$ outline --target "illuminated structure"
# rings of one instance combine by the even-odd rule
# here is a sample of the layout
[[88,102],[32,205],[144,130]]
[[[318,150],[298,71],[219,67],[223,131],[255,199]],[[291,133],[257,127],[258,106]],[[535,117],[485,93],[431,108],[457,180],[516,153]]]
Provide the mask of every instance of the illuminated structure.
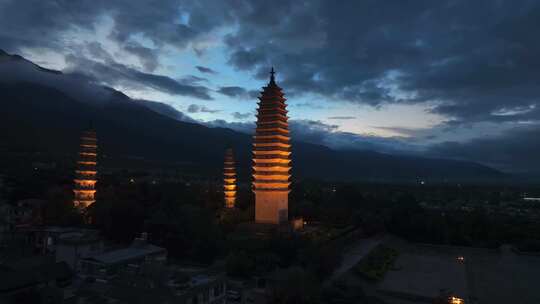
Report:
[[275,82],[274,71],[272,67],[270,81],[261,93],[257,117],[257,123],[253,146],[253,183],[252,187],[255,194],[255,223],[281,224],[288,222],[288,198],[290,182],[289,183],[291,165],[290,161],[291,147],[288,126],[288,119],[284,95],[281,88]]
[[236,192],[236,172],[234,158],[233,154],[233,150],[230,148],[225,151],[224,168],[224,190],[225,208],[235,208]]
[[463,304],[464,302],[464,300],[460,298],[453,296],[452,296],[448,298],[448,303],[451,304]]
[[97,173],[96,167],[97,163],[97,140],[95,131],[89,130],[90,131],[85,131],[81,137],[79,156],[77,162],[77,167],[75,171],[74,188],[74,206],[81,208],[85,208],[94,203],[95,201],[95,186],[97,179],[96,177]]

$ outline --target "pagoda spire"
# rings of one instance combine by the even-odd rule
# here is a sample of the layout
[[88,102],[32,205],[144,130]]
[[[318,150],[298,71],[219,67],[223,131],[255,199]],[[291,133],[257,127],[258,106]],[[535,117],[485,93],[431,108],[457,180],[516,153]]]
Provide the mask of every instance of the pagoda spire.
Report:
[[272,67],[270,73],[271,77],[270,75],[270,80],[269,84],[275,84],[275,74],[274,67]]
[[74,188],[73,190],[74,194],[74,200],[73,202],[76,207],[83,209],[87,207],[95,202],[95,185],[97,181],[97,141],[96,132],[92,129],[83,132],[80,141],[80,148],[77,161],[77,166],[75,171]]
[[236,171],[233,152],[232,148],[228,148],[225,153],[224,166],[224,192],[225,208],[235,208],[236,192]]
[[256,129],[253,145],[253,179],[252,188],[255,194],[255,221],[259,223],[280,224],[288,221],[288,193],[289,195],[291,160],[290,161],[291,150],[290,137],[288,127],[288,119],[284,95],[281,88],[275,82],[275,70],[271,68],[269,84],[264,87],[259,99]]

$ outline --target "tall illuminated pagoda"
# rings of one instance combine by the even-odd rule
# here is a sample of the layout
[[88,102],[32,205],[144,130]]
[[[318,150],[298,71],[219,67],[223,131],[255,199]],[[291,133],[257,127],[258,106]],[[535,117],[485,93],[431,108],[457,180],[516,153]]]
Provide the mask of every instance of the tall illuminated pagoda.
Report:
[[225,151],[224,168],[224,192],[225,208],[234,208],[236,199],[236,171],[233,153],[233,150],[230,148]]
[[254,136],[253,151],[253,183],[252,187],[255,194],[255,223],[280,224],[288,222],[288,195],[290,190],[291,148],[287,113],[284,95],[281,88],[275,82],[274,70],[272,67],[270,80],[261,93],[257,117],[256,132]]
[[97,143],[96,132],[93,130],[84,131],[81,137],[79,156],[77,162],[77,167],[75,171],[74,188],[74,206],[81,208],[85,208],[94,203],[95,201],[95,187],[97,180],[97,171],[96,167],[97,163]]

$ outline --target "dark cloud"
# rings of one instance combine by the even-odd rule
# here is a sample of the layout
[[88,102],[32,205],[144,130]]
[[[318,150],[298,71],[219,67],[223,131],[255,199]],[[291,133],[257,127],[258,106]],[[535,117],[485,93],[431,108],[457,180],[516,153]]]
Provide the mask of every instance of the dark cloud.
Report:
[[236,86],[226,86],[224,87],[220,87],[217,91],[217,92],[227,96],[236,98],[245,99],[254,99],[258,97],[259,96],[259,92],[254,90],[248,90],[244,88]]
[[502,170],[511,171],[533,172],[540,173],[540,142],[540,125],[532,125],[515,128],[495,137],[489,137],[479,138],[466,142],[446,142],[430,147],[429,153],[440,157],[453,158],[471,160],[494,166]]
[[[231,19],[231,11],[226,9],[220,1],[209,1],[208,5],[201,6],[200,1],[185,1],[181,3],[176,0],[163,0],[158,3],[146,1],[128,0],[109,1],[105,0],[88,0],[72,1],[68,0],[46,1],[9,1],[0,1],[0,36],[4,36],[27,46],[33,42],[50,46],[61,42],[62,34],[67,30],[80,28],[85,29],[93,29],[102,18],[107,16],[113,19],[111,39],[126,43],[141,37],[149,39],[158,47],[165,44],[181,48],[185,47],[193,40],[207,33]],[[189,14],[189,18],[180,18],[181,13]]]
[[133,42],[129,42],[124,45],[124,49],[130,53],[138,57],[139,60],[147,72],[148,71],[153,72],[159,65],[159,61],[157,51],[153,49],[145,47],[137,43]]
[[188,85],[197,85],[203,82],[208,82],[208,79],[205,78],[192,75],[189,75],[185,76],[180,79],[179,80],[180,83]]
[[184,84],[166,76],[141,72],[135,69],[116,62],[110,62],[104,63],[70,55],[65,58],[69,66],[67,70],[72,73],[77,73],[87,75],[94,78],[97,81],[111,85],[120,85],[130,87],[146,87],[171,94],[189,96],[207,100],[213,99],[209,94],[209,89],[203,86],[197,85],[192,85]]
[[[540,25],[540,4],[533,0],[512,1],[508,0],[471,2],[466,0],[420,1],[404,4],[398,1],[360,1],[335,3],[320,0],[308,1],[217,1],[213,0],[189,1],[164,0],[157,5],[144,1],[65,0],[61,1],[1,1],[0,6],[0,41],[6,48],[39,47],[62,49],[69,48],[64,35],[67,30],[92,29],[106,16],[113,20],[111,38],[138,57],[147,71],[153,71],[158,63],[156,52],[164,46],[183,48],[190,46],[200,52],[205,44],[196,45],[198,40],[206,38],[211,31],[223,26],[235,26],[238,30],[229,34],[225,40],[229,53],[229,62],[238,69],[251,71],[258,77],[267,77],[268,66],[275,65],[278,70],[278,77],[290,96],[306,93],[318,93],[332,99],[343,99],[365,104],[437,102],[434,112],[456,119],[456,123],[487,121],[516,121],[524,118],[497,115],[501,110],[540,105],[536,97],[540,84],[537,75],[540,68],[540,43],[536,36]],[[142,37],[152,42],[152,48],[140,45],[136,40]],[[525,119],[540,120],[538,111],[532,111]],[[211,69],[199,66],[199,71],[211,74]],[[278,10],[280,14],[267,14]]]
[[182,112],[176,109],[170,105],[160,102],[147,100],[132,100],[135,102],[139,103],[144,106],[158,113],[163,115],[180,121],[194,123],[198,123],[200,122],[194,119]]
[[[230,35],[226,40],[231,50],[230,63],[240,69],[251,71],[258,77],[265,77],[269,64],[275,65],[283,87],[293,94],[318,93],[329,97],[367,104],[436,102],[435,112],[453,118],[458,122],[479,121],[518,121],[523,117],[500,116],[492,114],[501,110],[540,105],[536,96],[540,85],[537,75],[540,68],[540,44],[536,38],[540,25],[540,4],[535,1],[482,1],[473,3],[463,0],[453,1],[419,1],[407,4],[397,1],[363,1],[332,3],[325,1],[296,2],[292,1],[276,3],[282,13],[275,16],[268,16],[269,3],[251,2],[248,9],[238,10],[239,31]],[[528,119],[540,120],[540,116],[536,112],[528,114]]]
[[196,66],[197,69],[202,73],[212,74],[216,74],[218,73],[214,70],[210,68],[202,66]]
[[247,92],[244,88],[239,87],[235,86],[232,86],[228,87],[221,87],[218,91],[218,92],[228,96],[232,96],[233,97],[244,94]]
[[65,47],[65,41],[62,40],[61,33],[73,28],[92,29],[97,16],[102,12],[103,8],[98,1],[11,1],[0,1],[0,43],[5,48],[11,51],[17,51],[22,47],[32,47],[61,49]]
[[[540,4],[536,1],[482,1],[474,2],[460,0],[456,1],[419,1],[405,5],[398,1],[364,1],[336,3],[321,1],[279,3],[279,9],[284,14],[267,16],[268,4],[255,2],[240,16],[239,31],[230,35],[226,40],[231,50],[230,63],[239,69],[253,72],[258,78],[265,78],[269,64],[275,65],[278,71],[278,80],[288,94],[319,93],[331,100],[339,99],[376,106],[387,103],[426,103],[432,106],[432,111],[450,119],[439,128],[450,132],[457,127],[469,127],[476,138],[466,143],[447,143],[432,149],[447,157],[462,157],[510,169],[513,162],[522,168],[539,153],[533,149],[528,151],[525,142],[537,142],[538,136],[531,131],[525,132],[511,126],[540,121],[540,82],[537,76],[540,70],[540,43],[537,37],[540,26]],[[338,147],[342,139],[351,137],[353,142],[359,141],[354,134],[337,134],[326,126],[316,129],[312,123],[299,129],[308,130],[328,145]],[[497,128],[508,129],[503,135],[483,138],[477,124],[494,123]],[[433,140],[435,135],[428,132],[402,129],[398,133]],[[527,161],[513,160],[511,154]],[[305,34],[305,28],[310,28],[309,34]],[[332,136],[326,142],[328,131]],[[506,149],[496,149],[504,145]]]
[[324,109],[325,107],[319,104],[318,104],[311,102],[304,102],[302,103],[293,103],[288,105],[291,107],[309,108],[314,109]]
[[252,122],[229,122],[225,120],[221,119],[218,119],[210,121],[204,122],[201,123],[209,127],[218,128],[225,128],[233,130],[239,132],[247,134],[253,134],[253,133],[255,129],[255,122],[251,121]]
[[93,41],[94,42],[89,42],[84,45],[86,50],[93,58],[102,60],[105,62],[113,62],[115,61],[113,57],[109,52],[104,49],[100,43]]
[[385,138],[366,134],[359,134],[348,132],[340,131],[338,125],[327,124],[320,121],[306,120],[292,120],[290,125],[291,133],[296,140],[327,146],[339,150],[368,150],[388,153],[409,154],[417,154],[423,151],[424,147],[412,144],[403,138],[397,137],[389,137]]
[[357,134],[353,133],[340,131],[338,125],[327,124],[320,121],[306,120],[291,120],[290,125],[291,133],[294,139],[310,143],[328,146],[335,149],[346,150],[370,150],[391,153],[416,153],[421,151],[423,147],[410,144],[405,141],[401,138],[385,138],[374,136]]
[[60,72],[42,68],[27,60],[19,56],[9,55],[0,51],[0,83],[31,83],[54,88],[64,93],[74,99],[83,102],[98,104],[108,102],[113,92],[96,83],[94,78],[79,74],[75,74],[65,75]]
[[[278,81],[289,97],[305,94],[321,95],[328,103],[337,100],[378,106],[390,103],[429,105],[433,112],[449,119],[445,124],[447,128],[464,127],[476,128],[480,124],[491,123],[509,129],[502,135],[491,139],[503,143],[514,136],[530,143],[538,138],[525,138],[535,134],[516,127],[524,123],[533,124],[540,121],[540,77],[540,41],[537,36],[540,29],[540,2],[533,0],[468,1],[464,0],[418,1],[404,3],[400,1],[272,1],[164,0],[157,3],[137,0],[25,1],[0,1],[0,46],[14,52],[21,49],[52,50],[65,54],[75,76],[86,81],[134,86],[145,86],[169,93],[211,100],[210,90],[193,79],[177,80],[151,73],[159,64],[159,54],[165,47],[175,49],[191,48],[198,54],[204,54],[206,43],[198,43],[211,38],[216,29],[226,26],[234,29],[224,40],[228,62],[235,68],[266,80],[269,66],[274,65],[278,72]],[[139,59],[145,73],[119,62],[98,44],[88,44],[87,51],[91,60],[79,54],[76,43],[70,39],[79,30],[94,30],[108,17],[112,31],[108,38]],[[304,122],[302,130],[309,130],[315,134],[356,141],[354,136],[325,126]],[[235,98],[253,99],[259,94],[241,87],[219,87],[218,93]],[[487,137],[465,144],[447,144],[448,150],[464,156],[457,147],[475,147],[473,142],[489,144]],[[200,73],[212,73],[207,67],[198,66]],[[140,38],[150,43],[140,44]]]
[[349,120],[356,119],[356,117],[354,116],[332,116],[327,118],[330,120]]
[[[81,30],[94,31],[110,18],[110,32],[107,38],[116,42],[126,51],[138,57],[145,70],[151,72],[159,65],[158,52],[165,47],[180,49],[191,47],[199,53],[205,52],[205,43],[196,43],[207,38],[208,33],[227,22],[233,22],[232,10],[220,1],[209,1],[208,5],[203,5],[198,1],[163,0],[158,3],[140,0],[120,0],[116,1],[100,0],[88,0],[72,1],[68,0],[46,1],[0,1],[0,45],[9,51],[18,52],[24,49],[35,48],[41,50],[52,50],[62,54],[76,53],[77,44],[81,42],[78,38]],[[138,42],[142,39],[148,40],[150,47],[144,46]]]
[[[345,150],[371,150],[389,153],[412,154],[417,154],[422,153],[424,147],[410,144],[400,138],[384,138],[366,135],[362,135],[346,132],[339,131],[338,126],[324,123],[320,121],[308,120],[290,120],[289,125],[293,140],[326,146],[334,149]],[[219,119],[203,123],[208,126],[215,127],[228,128],[240,132],[248,134],[253,134],[256,126],[254,121],[244,122],[229,122]]]
[[[493,120],[515,121],[521,117],[501,117],[493,114],[501,110],[537,105],[536,93],[540,86],[537,75],[540,64],[540,44],[536,38],[540,17],[540,4],[535,1],[484,1],[472,3],[466,0],[450,1],[420,1],[413,3],[366,1],[341,3],[284,1],[269,4],[265,1],[186,1],[182,3],[173,0],[161,1],[158,10],[153,4],[142,1],[82,1],[47,2],[5,1],[0,4],[0,41],[6,45],[52,47],[62,44],[64,31],[77,28],[92,29],[103,16],[109,16],[114,20],[112,38],[121,43],[126,50],[138,56],[146,70],[151,71],[157,66],[156,50],[141,46],[136,41],[137,36],[151,40],[156,49],[169,45],[184,48],[220,26],[236,24],[239,31],[230,33],[225,40],[230,52],[230,63],[240,69],[253,71],[258,77],[267,77],[268,66],[275,65],[283,84],[291,95],[307,92],[323,94],[328,97],[375,105],[392,102],[413,103],[429,101],[438,102],[435,112],[454,118],[459,122]],[[197,66],[202,73],[213,73],[211,68]],[[282,12],[269,17],[268,11]],[[531,119],[540,119],[535,111]]]
[[231,114],[235,119],[242,120],[250,118],[253,118],[255,116],[254,114],[249,112],[244,113],[236,112],[231,113]]
[[215,110],[208,108],[205,106],[198,105],[194,104],[190,104],[187,109],[188,113],[217,113],[221,111],[219,110]]
[[[229,63],[243,70],[252,69],[258,65],[264,65],[267,67],[269,62],[267,57],[263,51],[259,51],[242,49],[236,49],[232,54],[229,60]],[[259,73],[258,78],[263,78]],[[231,42],[228,43],[231,45]]]

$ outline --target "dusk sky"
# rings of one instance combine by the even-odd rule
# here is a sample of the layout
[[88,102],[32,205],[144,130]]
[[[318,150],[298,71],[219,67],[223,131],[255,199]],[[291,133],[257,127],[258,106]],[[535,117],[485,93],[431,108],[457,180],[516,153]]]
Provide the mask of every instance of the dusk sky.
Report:
[[277,80],[287,96],[293,138],[326,145],[339,149],[369,149],[393,153],[415,153],[477,161],[510,171],[538,170],[540,163],[540,7],[540,1],[397,1],[207,1],[68,0],[48,1],[0,0],[0,49],[20,55],[44,67],[87,77],[90,81],[112,87],[135,99],[159,101],[170,105],[194,119],[211,126],[223,126],[247,132],[252,129],[259,90],[268,82],[270,66],[276,69]]

